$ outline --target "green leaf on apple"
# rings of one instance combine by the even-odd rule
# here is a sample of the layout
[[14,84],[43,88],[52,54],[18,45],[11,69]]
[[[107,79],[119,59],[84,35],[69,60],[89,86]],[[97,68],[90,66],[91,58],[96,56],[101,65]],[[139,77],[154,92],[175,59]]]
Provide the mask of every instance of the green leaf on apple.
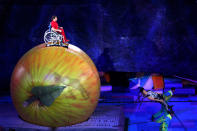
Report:
[[64,89],[65,88],[67,87],[65,86],[39,86],[32,88],[31,92],[33,95],[35,101],[35,98],[40,100],[41,103],[46,106],[50,106],[61,93]]

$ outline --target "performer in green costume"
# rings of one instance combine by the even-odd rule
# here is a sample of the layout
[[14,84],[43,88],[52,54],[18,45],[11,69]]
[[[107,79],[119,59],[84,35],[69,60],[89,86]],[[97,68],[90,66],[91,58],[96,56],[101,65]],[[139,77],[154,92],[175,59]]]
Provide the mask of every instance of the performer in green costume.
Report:
[[[160,131],[167,131],[168,129],[168,128],[170,121],[171,120],[174,113],[172,110],[172,107],[169,108],[169,110],[166,110],[165,106],[162,104],[161,110],[157,113],[152,116],[152,120],[158,123],[161,123],[160,127]],[[168,104],[168,102],[171,98],[172,97],[175,90],[175,88],[170,88],[172,89],[168,91],[163,94],[163,97],[166,103]]]

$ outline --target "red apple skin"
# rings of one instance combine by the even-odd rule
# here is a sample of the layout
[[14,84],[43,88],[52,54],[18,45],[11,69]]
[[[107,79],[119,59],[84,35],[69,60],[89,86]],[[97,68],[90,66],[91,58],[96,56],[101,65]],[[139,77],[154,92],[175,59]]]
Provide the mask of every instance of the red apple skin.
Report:
[[[61,47],[45,47],[45,44],[42,44],[35,47],[26,53],[18,62],[13,71],[11,79],[11,96],[15,107],[18,113],[22,118],[22,119],[31,123],[44,126],[53,127],[67,126],[79,123],[87,120],[91,115],[95,109],[97,105],[100,92],[100,81],[98,73],[96,68],[94,64],[87,54],[77,47],[73,45],[69,45],[68,49]],[[26,107],[24,107],[23,103],[32,96],[31,89],[37,86],[47,86],[49,85],[65,85],[67,86],[59,96],[55,100],[50,107],[41,104],[39,100],[35,101]]]

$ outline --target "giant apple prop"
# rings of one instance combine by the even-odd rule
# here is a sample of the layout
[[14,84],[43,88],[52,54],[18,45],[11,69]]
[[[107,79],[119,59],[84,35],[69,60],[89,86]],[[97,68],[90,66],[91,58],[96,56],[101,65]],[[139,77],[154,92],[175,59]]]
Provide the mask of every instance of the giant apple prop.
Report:
[[88,119],[95,109],[97,105],[100,92],[100,81],[97,70],[94,64],[90,58],[82,50],[77,47],[73,45],[69,45],[68,49],[61,47],[45,47],[45,44],[42,44],[35,47],[29,51],[20,59],[15,68],[12,75],[11,80],[11,96],[15,107],[18,113],[23,120],[36,124],[44,126],[55,127],[66,126],[76,124],[84,121]]

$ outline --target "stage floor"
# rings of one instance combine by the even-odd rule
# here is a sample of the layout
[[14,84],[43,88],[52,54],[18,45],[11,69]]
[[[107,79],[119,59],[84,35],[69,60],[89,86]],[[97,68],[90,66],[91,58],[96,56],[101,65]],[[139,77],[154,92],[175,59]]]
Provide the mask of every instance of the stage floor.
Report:
[[[159,131],[159,127],[160,125],[159,123],[151,122],[151,116],[155,113],[156,113],[161,109],[161,105],[158,103],[153,102],[149,101],[146,98],[141,104],[139,103],[134,103],[134,102],[136,98],[135,95],[132,99],[132,93],[116,93],[112,96],[111,92],[110,94],[111,97],[116,96],[117,100],[113,99],[113,101],[109,101],[105,100],[103,103],[102,101],[98,104],[103,105],[113,105],[120,106],[123,108],[125,116],[127,119],[126,125],[125,129],[129,131],[154,131]],[[173,109],[178,117],[182,122],[187,130],[188,131],[196,131],[197,129],[197,96],[192,96],[188,97],[173,97],[169,103],[170,105],[174,105]],[[173,117],[170,123],[169,127],[169,131],[184,131],[184,129],[180,122],[175,118],[177,117]]]
[[[151,121],[150,119],[152,114],[153,114],[160,110],[160,104],[158,103],[147,101],[143,102],[140,106],[140,103],[134,103],[134,97],[132,98],[130,93],[109,93],[110,96],[113,97],[113,101],[100,101],[98,105],[98,107],[102,107],[101,111],[103,107],[108,107],[112,106],[117,108],[115,109],[119,109],[119,108],[123,109],[125,118],[126,118],[125,127],[125,131],[152,131],[154,127],[154,131],[159,131],[159,124]],[[195,96],[191,96],[189,97],[176,97],[172,98],[171,103],[169,104],[174,105],[174,110],[176,114],[183,123],[184,125],[187,129],[187,131],[196,131],[197,129],[197,97]],[[183,127],[178,120],[174,117],[173,117],[169,126],[169,131],[184,131]],[[0,102],[1,110],[2,112],[2,108],[7,108],[4,106],[13,106],[11,102],[11,100],[10,96],[3,96],[5,97],[0,97]],[[13,109],[9,108],[5,111],[0,113],[1,116],[8,114],[12,115],[16,113]],[[4,118],[4,121],[6,121],[6,118]],[[106,110],[102,113],[107,112]],[[106,93],[105,96],[107,96]]]

